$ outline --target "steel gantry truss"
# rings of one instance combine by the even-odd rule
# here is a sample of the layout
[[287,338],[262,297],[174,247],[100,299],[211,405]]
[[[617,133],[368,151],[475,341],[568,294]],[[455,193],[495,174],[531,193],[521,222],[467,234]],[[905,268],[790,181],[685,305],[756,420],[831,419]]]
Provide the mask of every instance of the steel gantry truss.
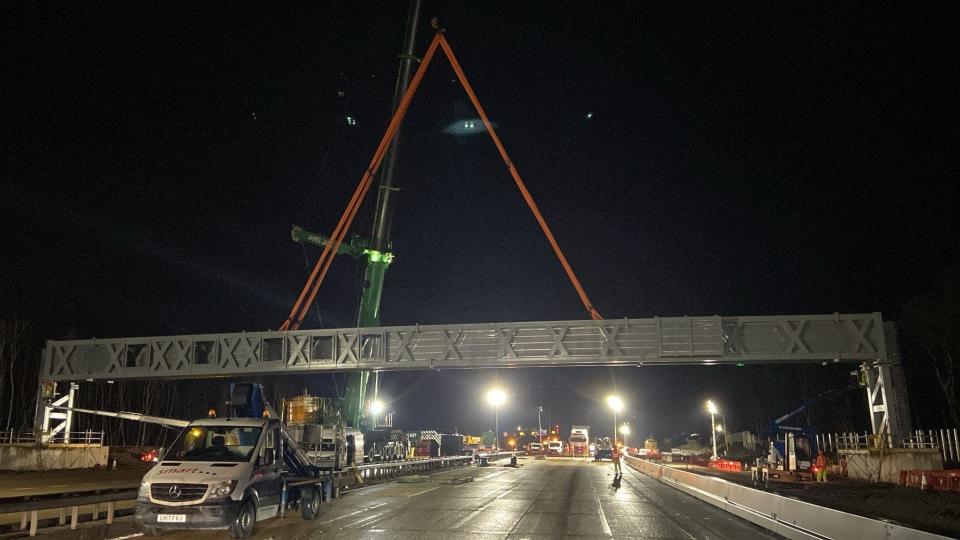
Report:
[[439,369],[635,365],[685,365],[855,362],[861,364],[872,386],[868,394],[875,432],[909,430],[909,415],[901,391],[893,391],[891,370],[898,362],[895,335],[892,344],[879,313],[784,316],[713,317],[677,317],[636,319],[527,322],[254,332],[64,341],[49,341],[42,355],[41,380],[55,382],[163,378],[196,378],[269,374],[296,374],[361,370],[384,371]]
[[831,315],[761,317],[699,317],[499,323],[257,332],[47,342],[42,366],[43,378],[54,381],[109,380],[128,378],[196,378],[218,376],[364,370],[412,370],[458,368],[495,368],[637,364],[750,364],[780,362],[860,362],[884,360],[888,357],[880,314],[853,315],[835,314]]

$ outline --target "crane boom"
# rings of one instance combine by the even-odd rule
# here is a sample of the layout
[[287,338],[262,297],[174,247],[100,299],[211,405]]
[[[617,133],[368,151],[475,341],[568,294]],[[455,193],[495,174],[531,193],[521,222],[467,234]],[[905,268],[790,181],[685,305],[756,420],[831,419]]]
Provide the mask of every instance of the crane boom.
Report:
[[149,423],[175,427],[186,427],[190,422],[185,420],[165,418],[152,416],[139,413],[125,412],[121,411],[119,412],[100,410],[94,410],[63,406],[51,406],[52,409],[64,410],[77,413],[82,413],[122,419],[127,420]]

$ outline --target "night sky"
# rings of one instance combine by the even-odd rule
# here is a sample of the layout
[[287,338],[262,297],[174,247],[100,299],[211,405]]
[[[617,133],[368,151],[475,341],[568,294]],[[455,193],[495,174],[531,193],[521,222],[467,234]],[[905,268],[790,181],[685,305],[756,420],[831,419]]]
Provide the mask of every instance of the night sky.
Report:
[[[955,4],[869,8],[824,3],[727,5],[425,1],[418,50],[421,54],[431,36],[427,20],[436,15],[508,150],[598,310],[607,318],[695,315],[746,315],[881,311],[890,319],[939,272],[958,261],[958,10]],[[406,2],[361,1],[279,5],[259,3],[22,6],[3,18],[4,104],[0,308],[31,320],[51,339],[276,329],[285,317],[320,251],[290,241],[291,224],[328,234],[333,229],[387,124],[406,14]],[[445,59],[437,56],[407,116],[400,150],[391,265],[382,303],[384,325],[582,319],[586,313],[487,136],[453,136],[442,130],[464,115],[468,102]],[[626,399],[638,431],[662,434],[705,429],[702,400],[712,396],[731,412],[731,428],[756,428],[789,410],[804,396],[844,385],[850,366],[795,368],[636,368],[387,374],[383,386],[403,426],[480,430],[493,422],[479,396],[493,382],[509,387],[512,399],[503,412],[504,425],[536,422],[536,405],[543,402],[555,423],[611,424],[602,399],[614,386]],[[348,327],[354,322],[363,268],[352,259],[337,258],[305,327]],[[369,235],[374,195],[371,191],[352,232]],[[864,419],[859,395],[843,407],[853,428]],[[331,377],[325,374],[303,383],[321,388]]]

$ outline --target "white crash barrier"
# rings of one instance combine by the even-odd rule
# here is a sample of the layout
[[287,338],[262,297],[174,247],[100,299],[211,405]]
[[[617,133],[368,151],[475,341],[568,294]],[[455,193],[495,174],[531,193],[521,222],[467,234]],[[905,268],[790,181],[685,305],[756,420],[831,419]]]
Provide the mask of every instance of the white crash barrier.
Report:
[[947,537],[860,516],[812,504],[732,483],[720,478],[701,475],[628,456],[624,458],[629,466],[664,483],[783,536],[793,539],[813,540],[832,539],[877,539],[924,540],[943,539]]

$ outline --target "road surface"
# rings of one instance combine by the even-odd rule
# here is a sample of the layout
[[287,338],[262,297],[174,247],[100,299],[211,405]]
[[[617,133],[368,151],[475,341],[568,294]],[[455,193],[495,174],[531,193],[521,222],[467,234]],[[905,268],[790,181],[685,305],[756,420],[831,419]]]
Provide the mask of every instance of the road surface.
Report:
[[[742,539],[770,539],[776,536],[705,503],[625,467],[620,489],[612,488],[612,465],[584,459],[562,458],[543,460],[524,458],[519,468],[499,466],[461,468],[360,489],[325,507],[320,517],[312,522],[303,521],[297,514],[258,523],[254,539],[406,538],[453,540],[460,539],[595,537],[599,538]],[[227,539],[225,532],[182,532],[163,536],[169,539]]]

